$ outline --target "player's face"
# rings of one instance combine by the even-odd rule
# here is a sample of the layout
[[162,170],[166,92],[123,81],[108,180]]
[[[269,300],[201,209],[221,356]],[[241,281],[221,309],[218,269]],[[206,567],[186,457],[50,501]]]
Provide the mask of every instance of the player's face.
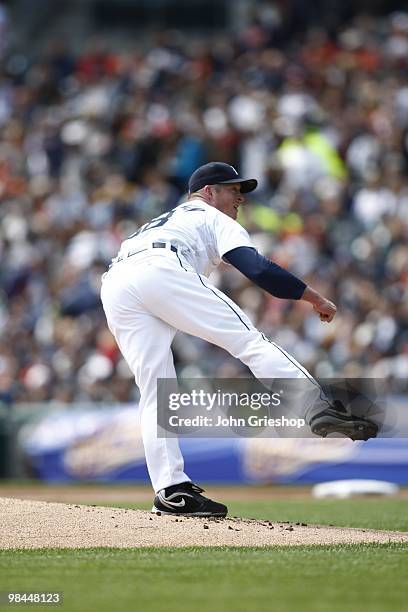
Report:
[[219,185],[213,190],[214,206],[216,208],[233,219],[237,218],[238,209],[240,205],[245,202],[245,196],[241,193],[239,184],[229,184],[227,185]]

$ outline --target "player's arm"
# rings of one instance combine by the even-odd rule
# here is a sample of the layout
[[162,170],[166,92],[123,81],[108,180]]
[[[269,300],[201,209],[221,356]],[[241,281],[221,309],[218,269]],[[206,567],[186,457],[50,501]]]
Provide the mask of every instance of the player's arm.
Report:
[[329,322],[332,320],[336,312],[336,306],[316,291],[309,287],[300,279],[288,271],[282,268],[259,253],[255,248],[243,246],[231,250],[224,254],[223,259],[235,267],[255,284],[277,298],[288,299],[303,300],[312,304],[314,309],[319,315],[321,320]]

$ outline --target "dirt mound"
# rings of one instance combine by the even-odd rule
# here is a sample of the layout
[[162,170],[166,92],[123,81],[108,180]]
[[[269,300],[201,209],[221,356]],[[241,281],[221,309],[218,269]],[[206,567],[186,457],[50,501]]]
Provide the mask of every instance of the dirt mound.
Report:
[[228,518],[224,519],[208,519],[187,517],[157,516],[144,511],[92,506],[72,505],[6,498],[0,498],[1,529],[0,534],[0,549],[75,548],[106,547],[122,548],[126,547],[167,546],[177,547],[186,546],[259,546],[284,545],[389,542],[408,542],[408,533],[380,531],[285,523],[275,523],[251,519]]

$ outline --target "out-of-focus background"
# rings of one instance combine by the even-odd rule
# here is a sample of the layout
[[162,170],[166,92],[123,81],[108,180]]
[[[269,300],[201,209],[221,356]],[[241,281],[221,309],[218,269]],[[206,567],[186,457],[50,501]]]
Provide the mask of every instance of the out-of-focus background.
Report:
[[[240,219],[261,251],[320,290],[338,305],[339,312],[331,325],[322,324],[307,305],[268,297],[231,268],[222,268],[211,279],[236,300],[266,335],[284,347],[318,377],[374,377],[392,379],[398,394],[405,393],[408,370],[408,12],[403,1],[359,0],[223,0],[2,0],[0,12],[0,477],[38,477],[45,480],[147,480],[137,416],[138,390],[107,328],[99,298],[100,278],[123,240],[145,221],[174,207],[185,195],[187,178],[197,166],[213,159],[231,163],[243,173],[260,181]],[[347,441],[269,440],[182,441],[189,469],[194,479],[236,482],[313,482],[335,477],[383,477],[396,482],[408,482],[408,446],[405,440],[387,439],[351,446]],[[241,365],[218,348],[182,334],[173,343],[177,370],[181,376],[231,377],[245,374]]]

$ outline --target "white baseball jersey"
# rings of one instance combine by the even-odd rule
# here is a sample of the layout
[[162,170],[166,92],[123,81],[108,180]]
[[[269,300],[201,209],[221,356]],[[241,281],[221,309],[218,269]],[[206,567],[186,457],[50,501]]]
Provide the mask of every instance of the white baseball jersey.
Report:
[[246,230],[234,220],[198,198],[191,200],[160,216],[141,227],[138,231],[122,243],[118,257],[120,259],[128,258],[130,254],[148,247],[154,242],[169,242],[178,249],[181,261],[186,268],[208,277],[211,273],[221,262],[223,255],[233,249],[242,246],[250,247],[254,246]]

